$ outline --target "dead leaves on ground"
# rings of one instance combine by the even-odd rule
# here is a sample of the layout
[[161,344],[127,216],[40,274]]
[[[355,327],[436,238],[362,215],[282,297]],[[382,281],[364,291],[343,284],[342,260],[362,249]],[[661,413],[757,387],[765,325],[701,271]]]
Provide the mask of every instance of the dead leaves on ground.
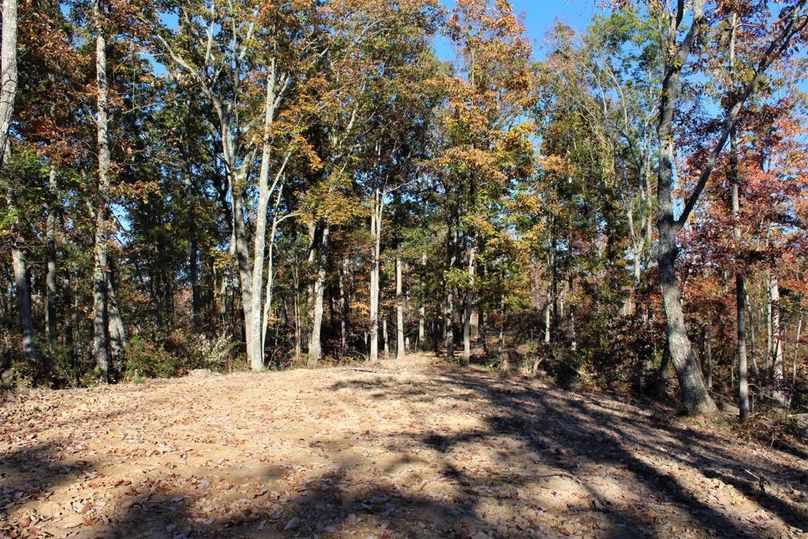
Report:
[[[705,537],[735,529],[761,536],[796,536],[806,505],[804,463],[790,455],[736,440],[728,430],[674,420],[657,421],[654,414],[600,395],[576,395],[535,385],[529,380],[501,378],[477,371],[437,370],[426,361],[382,364],[372,369],[337,369],[219,377],[195,377],[138,386],[121,386],[57,392],[31,390],[5,396],[0,412],[0,536],[26,537],[115,535],[136,529],[141,537],[244,536],[323,536],[348,537],[455,536],[460,537],[653,535],[663,537]],[[741,476],[743,467],[767,478],[766,492],[758,492],[754,478]]]

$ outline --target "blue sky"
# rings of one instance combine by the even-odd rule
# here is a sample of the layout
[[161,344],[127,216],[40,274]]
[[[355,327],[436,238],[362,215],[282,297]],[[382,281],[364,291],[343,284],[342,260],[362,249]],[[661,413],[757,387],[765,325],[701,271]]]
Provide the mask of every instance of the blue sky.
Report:
[[[546,33],[556,21],[562,22],[578,30],[585,30],[595,13],[603,13],[603,10],[597,7],[596,0],[511,0],[514,11],[524,22],[528,35],[532,42],[535,59],[542,59],[544,55],[544,41]],[[435,39],[435,47],[437,55],[444,60],[454,60],[455,52],[450,42],[447,38],[439,36]],[[176,27],[176,15],[163,16],[163,22],[172,27]],[[454,6],[454,0],[442,0],[443,5],[450,9]]]
[[[596,6],[596,0],[511,0],[514,10],[524,21],[528,35],[533,45],[535,59],[541,59],[544,55],[544,38],[549,28],[558,20],[578,30],[586,29],[594,14],[604,12]],[[454,51],[450,43],[444,38],[438,38],[435,42],[436,52],[441,59],[448,60],[454,59]],[[454,0],[443,0],[443,4],[449,8],[454,5]]]

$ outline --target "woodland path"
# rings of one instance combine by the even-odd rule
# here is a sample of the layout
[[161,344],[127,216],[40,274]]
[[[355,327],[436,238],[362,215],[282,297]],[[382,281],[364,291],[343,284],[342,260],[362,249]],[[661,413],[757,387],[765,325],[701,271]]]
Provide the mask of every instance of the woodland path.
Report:
[[802,449],[787,453],[738,439],[727,425],[708,426],[691,420],[672,418],[667,410],[627,405],[603,394],[580,394],[547,387],[536,380],[438,364],[427,356],[413,356],[402,362],[386,361],[375,365],[253,374],[207,375],[81,390],[8,392],[0,404],[0,536],[153,537],[641,537],[808,537],[808,462]]

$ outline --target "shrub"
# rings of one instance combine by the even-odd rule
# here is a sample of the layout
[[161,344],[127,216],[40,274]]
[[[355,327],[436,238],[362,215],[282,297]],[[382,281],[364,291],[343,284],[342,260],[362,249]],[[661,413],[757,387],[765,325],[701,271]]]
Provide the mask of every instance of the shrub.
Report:
[[154,343],[144,341],[140,336],[135,336],[130,339],[125,348],[125,363],[126,369],[124,379],[131,382],[136,376],[143,376],[153,378],[169,378],[178,374],[182,369],[182,360]]

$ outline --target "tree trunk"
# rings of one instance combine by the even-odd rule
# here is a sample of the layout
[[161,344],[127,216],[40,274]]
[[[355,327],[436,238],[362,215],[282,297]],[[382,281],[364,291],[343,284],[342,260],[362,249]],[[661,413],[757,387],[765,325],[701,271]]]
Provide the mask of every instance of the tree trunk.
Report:
[[18,82],[17,61],[17,35],[18,13],[17,0],[2,0],[2,40],[0,52],[0,67],[2,71],[0,75],[0,160],[5,159],[9,128],[11,121]]
[[296,259],[293,269],[294,299],[293,300],[294,322],[295,340],[295,359],[302,355],[302,326],[300,318],[300,308],[299,304],[300,290],[299,270],[297,261]]
[[118,305],[115,292],[116,288],[114,280],[114,273],[111,268],[106,274],[107,282],[106,286],[107,294],[107,320],[108,326],[107,331],[109,338],[110,375],[124,372],[125,368],[123,355],[126,342],[125,332],[122,317]]
[[350,302],[349,291],[347,281],[349,275],[350,263],[349,258],[343,258],[339,273],[339,290],[341,301],[341,313],[340,326],[341,346],[344,354],[347,350],[347,345],[348,321],[350,313]]
[[773,355],[773,337],[772,314],[772,298],[770,292],[770,278],[767,274],[766,279],[766,291],[767,295],[766,304],[766,333],[767,337],[766,344],[766,356],[765,354],[763,369],[767,383],[771,380],[772,371],[771,366],[771,359]]
[[110,154],[108,136],[108,89],[106,65],[106,38],[104,33],[101,0],[93,0],[93,17],[96,34],[96,64],[97,110],[96,126],[97,130],[98,176],[97,198],[95,209],[94,266],[93,275],[93,354],[100,379],[109,382],[110,366],[110,342],[108,330],[108,236],[108,221],[110,181]]
[[327,250],[329,231],[329,226],[326,221],[322,227],[322,233],[319,246],[317,248],[317,275],[314,284],[314,300],[312,322],[309,351],[309,365],[313,366],[317,364],[322,355],[321,332],[323,315],[324,295],[327,265]]
[[772,397],[779,404],[783,406],[788,406],[788,401],[785,389],[785,373],[782,334],[782,327],[779,284],[777,275],[772,271],[769,277],[769,294],[771,310],[772,355],[771,359],[772,367],[772,382],[773,388]]
[[[446,283],[445,289],[444,322],[444,339],[447,358],[454,359],[454,292],[452,283]],[[458,243],[457,232],[457,228],[450,223],[449,230],[447,237],[447,248],[449,255],[449,260],[448,269],[450,272],[454,268],[457,257],[457,249]]]
[[468,248],[467,263],[468,286],[465,297],[463,340],[464,349],[463,356],[463,366],[470,366],[471,341],[471,324],[472,314],[474,307],[475,260],[475,248],[473,244],[474,239],[470,238],[472,243]]
[[657,374],[656,387],[656,393],[658,397],[663,397],[667,390],[669,378],[670,362],[670,358],[671,358],[667,341],[664,346],[662,360]]
[[262,320],[260,350],[262,365],[266,364],[264,357],[266,352],[267,336],[268,329],[273,297],[274,275],[274,250],[275,238],[279,221],[277,215],[277,211],[281,196],[281,187],[278,187],[278,194],[269,235],[269,244],[267,250],[267,274],[264,298],[265,296],[262,312]]
[[419,350],[423,349],[423,344],[425,341],[426,336],[425,325],[425,308],[422,303],[419,307],[418,332],[418,337],[416,347]]
[[[742,267],[743,262],[740,256],[736,256],[736,324],[737,328],[736,343],[736,351],[738,362],[739,419],[743,423],[749,418],[750,410],[748,388],[748,373],[746,343],[746,303],[745,278]],[[739,172],[736,128],[730,129],[730,150],[731,208],[733,220],[733,234],[736,245],[736,253],[740,252],[742,237],[740,223]],[[737,14],[733,13],[731,17],[729,48],[729,66],[731,81],[735,81],[735,48],[737,25]]]
[[454,331],[453,322],[454,308],[453,304],[454,300],[452,291],[449,289],[445,300],[444,313],[444,339],[447,357],[450,359],[454,359]]
[[28,272],[24,256],[22,252],[17,246],[12,246],[12,262],[16,294],[16,298],[20,324],[23,337],[23,350],[26,360],[32,365],[36,365],[37,359],[31,300],[31,295]]
[[382,221],[384,200],[382,190],[378,188],[374,192],[373,197],[371,221],[370,228],[372,242],[372,253],[370,283],[370,326],[369,361],[376,361],[378,357],[379,308],[380,282],[380,254]]
[[78,326],[78,308],[77,301],[78,293],[76,280],[68,271],[64,289],[64,304],[66,308],[66,319],[64,337],[64,345],[68,352],[68,357],[71,364],[74,364],[78,356],[78,351],[76,345],[75,333]]
[[55,166],[51,165],[49,175],[49,189],[51,194],[46,225],[46,263],[47,267],[46,280],[45,325],[47,343],[49,347],[53,346],[56,333],[56,310],[57,288],[56,245],[56,215],[57,211],[56,176]]
[[705,360],[704,368],[705,374],[705,382],[708,389],[712,389],[712,373],[713,369],[712,346],[709,331],[705,330],[704,338]]
[[555,249],[556,242],[552,238],[549,243],[551,247],[547,255],[547,267],[550,274],[550,281],[548,285],[546,301],[544,312],[545,324],[544,338],[545,344],[549,345],[552,340],[552,335],[553,319],[555,318],[556,284]]
[[248,360],[253,371],[261,371],[264,367],[262,300],[263,269],[266,246],[266,230],[269,202],[271,194],[269,183],[269,172],[271,153],[270,134],[274,118],[275,92],[275,62],[273,58],[270,65],[266,86],[265,112],[261,161],[258,185],[258,192],[259,196],[255,224],[252,273],[250,317],[245,317],[245,323],[251,325],[250,336],[247,345]]
[[395,259],[396,287],[396,333],[397,337],[396,342],[396,359],[403,359],[406,353],[405,344],[404,311],[403,279],[402,272],[402,268],[403,262],[398,254]]
[[677,235],[679,226],[674,216],[673,192],[674,174],[674,136],[672,128],[674,113],[678,100],[680,74],[694,41],[698,36],[703,16],[703,1],[697,0],[693,8],[693,21],[682,46],[676,46],[676,31],[671,37],[672,42],[666,60],[665,73],[660,98],[659,120],[657,132],[659,142],[658,193],[659,218],[657,224],[659,237],[658,248],[659,279],[667,325],[667,337],[670,356],[679,381],[681,407],[689,415],[716,414],[717,408],[706,388],[700,367],[691,346],[685,324],[680,284],[676,272],[675,263],[678,256]]
[[[420,299],[418,324],[418,332],[417,349],[422,350],[426,338],[425,325],[425,307],[426,295],[422,290]],[[421,262],[422,270],[425,274],[427,262],[427,255],[424,251],[421,256]],[[423,281],[422,286],[425,285]],[[426,280],[424,276],[424,280]]]
[[692,415],[710,415],[716,413],[717,409],[705,385],[701,370],[692,348],[686,329],[680,287],[675,268],[675,261],[678,254],[673,218],[673,205],[671,196],[673,175],[673,155],[672,140],[667,140],[661,137],[660,164],[660,207],[658,259],[660,285],[667,322],[667,337],[670,356],[679,381],[681,406],[686,413]]
[[389,338],[387,320],[386,316],[382,316],[382,326],[383,348],[383,356],[386,360],[389,356]]
[[499,312],[500,320],[498,338],[498,342],[497,349],[499,358],[502,359],[505,353],[505,325],[506,321],[505,300],[504,294],[500,292],[500,297]]

